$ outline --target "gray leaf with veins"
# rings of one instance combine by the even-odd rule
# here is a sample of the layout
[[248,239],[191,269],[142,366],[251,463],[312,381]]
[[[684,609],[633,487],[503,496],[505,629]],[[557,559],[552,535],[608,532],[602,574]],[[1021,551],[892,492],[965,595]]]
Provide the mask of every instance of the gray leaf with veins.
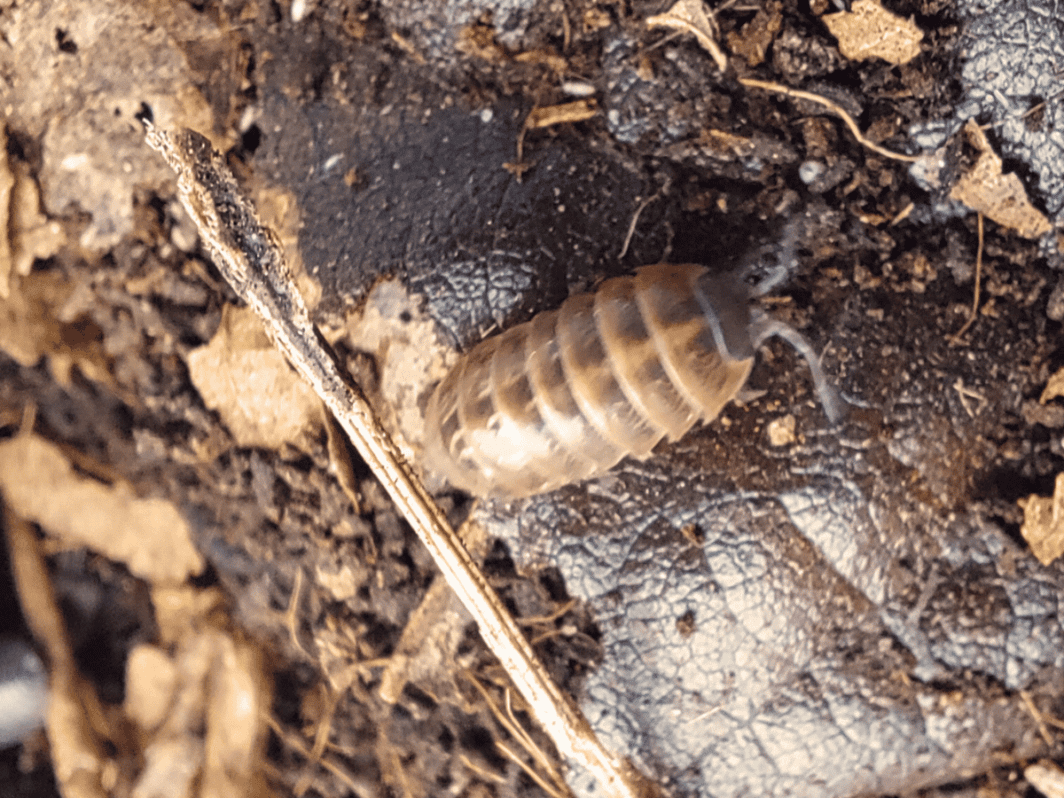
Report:
[[[965,42],[966,59],[960,75],[966,96],[956,109],[957,120],[975,118],[982,122],[988,117],[994,121],[994,134],[1000,137],[1002,156],[1020,160],[1037,176],[1046,206],[1052,215],[1058,216],[1064,208],[1064,137],[1060,131],[1064,122],[1064,105],[1060,93],[1060,66],[1064,51],[1064,26],[1056,0],[1004,0],[987,3],[982,0],[967,0],[959,4],[961,14],[967,14]],[[1031,114],[1038,107],[1045,117],[1036,123]]]
[[[491,531],[505,533],[515,551],[558,566],[570,591],[593,605],[604,633],[604,666],[587,681],[583,708],[607,745],[622,752],[684,796],[774,795],[832,796],[907,791],[982,769],[991,753],[1009,747],[1019,757],[1037,748],[1036,728],[1023,704],[993,682],[1013,688],[1028,685],[1039,671],[1064,669],[1061,628],[1056,612],[1064,591],[1032,558],[1019,557],[1009,578],[994,569],[1014,545],[995,528],[971,519],[932,530],[941,547],[919,533],[892,540],[900,516],[896,509],[870,504],[851,483],[845,465],[801,488],[773,494],[721,490],[712,477],[646,463],[555,499],[530,500],[516,517],[486,510]],[[925,591],[906,562],[936,569]],[[681,530],[694,524],[705,540],[697,546]],[[948,691],[920,678],[949,681]]]

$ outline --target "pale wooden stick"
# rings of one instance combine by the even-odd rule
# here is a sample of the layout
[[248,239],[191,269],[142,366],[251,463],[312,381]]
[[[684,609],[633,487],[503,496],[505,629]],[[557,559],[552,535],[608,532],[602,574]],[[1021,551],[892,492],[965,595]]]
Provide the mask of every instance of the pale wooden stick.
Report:
[[660,791],[628,763],[604,748],[575,704],[551,681],[524,637],[386,431],[380,426],[362,392],[345,378],[317,330],[283,258],[282,250],[274,234],[260,222],[250,201],[244,195],[222,157],[203,136],[190,130],[164,131],[147,124],[147,143],[161,153],[177,174],[179,198],[196,225],[218,268],[237,294],[262,318],[268,335],[324,402],[430,553],[449,584],[477,622],[482,637],[496,655],[563,756],[579,763],[597,779],[603,795],[631,798],[656,794]]

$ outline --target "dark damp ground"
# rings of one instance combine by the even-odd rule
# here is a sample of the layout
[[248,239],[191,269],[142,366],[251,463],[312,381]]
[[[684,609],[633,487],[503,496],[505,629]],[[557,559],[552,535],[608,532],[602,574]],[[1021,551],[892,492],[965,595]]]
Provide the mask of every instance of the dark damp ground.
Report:
[[[725,270],[797,218],[801,229],[797,269],[768,307],[810,338],[853,410],[840,430],[827,428],[803,362],[781,342],[760,352],[747,401],[643,463],[625,462],[616,474],[536,500],[480,510],[495,535],[483,568],[516,615],[544,619],[575,597],[571,609],[531,627],[551,674],[580,699],[602,737],[679,796],[896,794],[947,782],[951,794],[1015,790],[1026,758],[1045,753],[1018,695],[1026,690],[1044,711],[1061,716],[1061,569],[1035,565],[1020,535],[1019,498],[1050,495],[1062,464],[1060,408],[1036,402],[1049,375],[1064,363],[1051,301],[1058,278],[1055,246],[1025,240],[988,221],[982,271],[982,314],[958,346],[948,342],[968,317],[977,247],[976,217],[910,177],[907,164],[866,150],[823,108],[742,87],[738,76],[770,80],[830,97],[883,147],[909,153],[911,136],[957,128],[956,108],[978,103],[977,122],[994,122],[988,97],[1030,95],[1050,133],[1059,108],[1041,84],[977,96],[961,83],[966,22],[950,3],[890,3],[925,32],[922,54],[907,65],[845,61],[809,3],[736,4],[715,17],[733,65],[723,77],[694,40],[643,24],[667,4],[646,2],[325,3],[295,23],[284,4],[229,2],[141,8],[133,22],[103,5],[104,33],[92,50],[56,9],[9,19],[6,33],[44,30],[32,55],[57,75],[50,107],[21,66],[4,90],[10,158],[39,180],[45,209],[63,222],[68,244],[33,266],[33,279],[53,279],[90,294],[34,366],[0,355],[0,433],[14,436],[27,404],[36,407],[35,431],[182,508],[210,565],[201,582],[227,591],[234,625],[270,654],[276,721],[310,739],[329,656],[387,660],[436,573],[428,555],[356,459],[357,509],[331,475],[325,434],[279,451],[238,447],[189,381],[187,353],[211,339],[232,296],[181,227],[167,178],[138,138],[133,112],[159,109],[186,83],[199,91],[240,175],[294,199],[303,266],[322,288],[319,319],[333,322],[381,276],[400,277],[459,348],[646,262],[698,262]],[[382,701],[372,668],[338,699],[327,752],[355,781],[312,766],[308,795],[529,796],[542,792],[494,743],[508,737],[463,673],[497,686],[502,675],[470,627],[441,673],[409,682],[394,705]],[[128,647],[155,634],[147,587],[94,554],[71,552],[50,559],[53,581],[74,628],[79,664],[108,702],[120,703]],[[1047,166],[991,126],[990,138],[1045,211],[1061,207]],[[41,747],[0,757],[5,795],[53,794]],[[599,110],[591,119],[523,132],[529,110],[570,101],[592,90]],[[100,345],[109,379],[57,379],[48,359]],[[278,795],[292,791],[308,764],[275,734],[268,744],[269,773]],[[117,54],[153,51],[161,30],[174,57],[132,71]],[[297,649],[285,617],[298,571],[308,576],[296,619]],[[89,151],[94,179],[64,177],[63,158]],[[340,600],[319,578],[348,564],[355,582]],[[798,435],[783,447],[769,442],[769,425],[792,414]],[[459,521],[469,498],[452,492],[441,499]],[[93,106],[92,91],[125,98],[112,109]],[[134,298],[128,287],[147,275],[164,274]],[[43,304],[40,317],[59,319],[60,307]],[[1019,56],[1001,67],[1024,73]]]

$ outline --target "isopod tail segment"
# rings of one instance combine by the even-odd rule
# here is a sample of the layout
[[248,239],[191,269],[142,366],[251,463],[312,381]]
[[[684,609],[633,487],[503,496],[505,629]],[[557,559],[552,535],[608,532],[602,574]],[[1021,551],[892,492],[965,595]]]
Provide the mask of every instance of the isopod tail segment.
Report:
[[758,347],[770,336],[784,337],[807,361],[827,417],[834,423],[841,419],[844,406],[824,374],[810,344],[794,329],[749,304],[753,292],[738,276],[714,276],[703,266],[659,264],[640,268],[634,276],[607,279],[595,293],[571,297],[558,308],[479,343],[459,361],[431,395],[426,414],[426,466],[458,487],[480,496],[524,497],[604,474],[624,457],[647,458],[662,439],[677,440],[699,422],[711,421],[738,394],[750,374]]

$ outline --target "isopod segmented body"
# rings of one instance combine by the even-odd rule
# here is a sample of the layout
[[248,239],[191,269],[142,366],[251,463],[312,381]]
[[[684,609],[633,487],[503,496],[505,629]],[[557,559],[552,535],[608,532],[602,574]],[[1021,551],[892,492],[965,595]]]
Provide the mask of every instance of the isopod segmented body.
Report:
[[456,486],[477,495],[528,496],[605,473],[627,455],[645,459],[662,439],[677,440],[700,421],[710,421],[736,396],[750,374],[757,346],[769,335],[783,335],[809,360],[826,412],[834,420],[841,405],[824,379],[808,344],[794,330],[749,306],[749,289],[735,277],[715,277],[703,266],[660,264],[640,268],[634,276],[608,279],[593,293],[570,297],[561,306],[477,344],[434,390],[426,414],[426,465]]

